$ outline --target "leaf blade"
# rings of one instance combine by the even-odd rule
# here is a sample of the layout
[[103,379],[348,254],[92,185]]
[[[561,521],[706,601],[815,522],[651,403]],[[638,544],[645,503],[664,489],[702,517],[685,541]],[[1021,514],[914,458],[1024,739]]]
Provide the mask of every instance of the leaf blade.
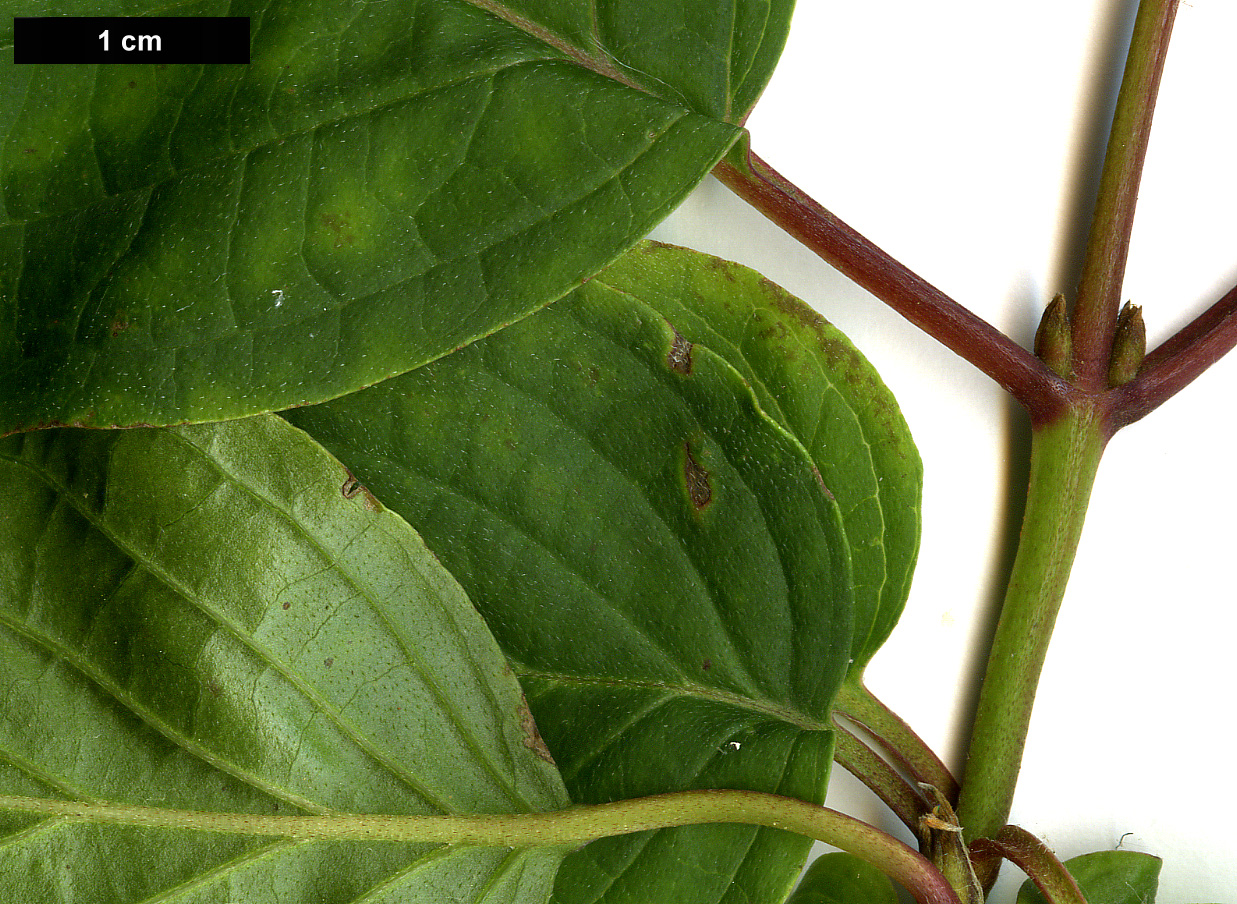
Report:
[[[0,678],[6,691],[0,722],[0,782],[15,792],[232,812],[503,812],[555,808],[566,801],[557,775],[530,747],[518,688],[474,609],[402,521],[349,484],[347,472],[300,433],[273,417],[205,427],[125,432],[49,431],[6,440],[0,460],[5,480]],[[22,883],[20,900],[96,900],[99,887],[113,887],[118,902],[195,886],[212,895],[221,887],[267,888],[244,900],[296,900],[312,887],[336,890],[320,900],[355,901],[387,882],[405,889],[401,874],[425,857],[426,870],[466,874],[482,890],[507,853],[436,852],[430,845],[354,845],[318,840],[290,842],[78,824],[53,819],[15,819],[0,853],[9,863],[0,881]],[[555,856],[529,859],[526,901],[545,900]],[[167,851],[156,870],[133,852],[138,843]],[[360,850],[355,868],[340,868]]]
[[[703,347],[693,350],[690,366],[677,353],[680,338],[656,311],[603,287],[571,298],[425,369],[335,402],[285,414],[321,441],[421,530],[482,610],[524,684],[537,720],[577,802],[593,802],[688,787],[738,787],[821,799],[833,751],[828,708],[850,657],[849,555],[836,507],[823,490],[802,447],[760,410],[750,389],[734,369]],[[700,827],[597,842],[566,859],[555,900],[575,902],[781,900],[788,892],[808,847],[800,841],[741,827]],[[678,873],[683,862],[703,865],[688,876]]]
[[839,852],[824,855],[816,859],[807,870],[787,904],[897,904],[898,898],[891,881],[876,868],[849,854]]
[[457,0],[341,4],[323,1],[295,8],[276,5],[254,17],[253,64],[248,67],[57,67],[0,69],[0,94],[13,98],[13,115],[0,120],[0,287],[9,303],[0,340],[0,371],[10,389],[0,399],[0,433],[53,424],[101,426],[214,420],[324,400],[406,371],[479,338],[564,295],[651,229],[711,168],[740,133],[729,119],[728,55],[759,58],[744,82],[745,99],[768,78],[790,16],[782,3],[760,31],[749,27],[733,46],[708,41],[711,64],[699,70],[666,55],[665,34],[648,50],[639,31],[648,9],[612,11],[604,37],[583,28],[590,3],[474,3]]
[[[1065,866],[1076,882],[1090,904],[1154,904],[1162,862],[1157,856],[1131,851],[1101,851],[1072,858],[1065,862]],[[1043,904],[1045,898],[1029,878],[1022,886],[1018,894],[1017,904]]]
[[591,281],[582,292],[603,284],[633,295],[666,315],[687,342],[701,343],[725,357],[753,387],[763,409],[806,447],[826,484],[839,501],[855,567],[856,618],[858,623],[852,675],[859,675],[896,624],[908,595],[919,545],[922,463],[897,403],[872,366],[839,331],[801,301],[748,268],[682,248],[645,241]]

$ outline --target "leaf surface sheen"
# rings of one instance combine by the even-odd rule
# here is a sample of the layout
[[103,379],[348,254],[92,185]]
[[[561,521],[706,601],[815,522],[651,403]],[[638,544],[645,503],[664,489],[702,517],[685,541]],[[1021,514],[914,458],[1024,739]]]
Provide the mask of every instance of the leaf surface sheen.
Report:
[[[341,458],[385,501],[412,522],[478,605],[520,677],[541,730],[576,802],[597,802],[686,788],[732,787],[821,800],[833,751],[829,709],[850,657],[853,606],[849,556],[840,516],[801,444],[764,414],[740,373],[703,345],[688,348],[665,317],[627,294],[595,280],[574,296],[426,368],[333,402],[284,414]],[[700,826],[598,841],[566,858],[553,899],[564,904],[782,902],[810,847],[805,839],[741,826]]]
[[[570,291],[646,233],[688,193],[741,133],[740,124],[770,75],[788,28],[791,0],[686,0],[650,6],[625,0],[339,0],[161,3],[132,0],[124,14],[249,15],[253,28],[250,66],[13,66],[0,67],[0,345],[0,433],[51,424],[101,426],[217,420],[327,399],[409,370],[520,318]],[[17,14],[117,15],[114,3],[27,3]]]
[[[0,443],[0,549],[0,788],[9,794],[196,810],[268,814],[520,812],[560,808],[568,801],[557,772],[534,749],[519,688],[475,609],[406,523],[380,505],[310,439],[273,416],[217,425],[133,431],[46,430]],[[150,900],[278,902],[545,902],[561,853],[215,835],[189,829],[157,830],[9,814],[0,821],[0,884],[5,900],[118,904]]]
[[687,342],[701,343],[724,357],[751,384],[763,410],[802,442],[840,507],[854,566],[856,628],[851,673],[857,677],[890,634],[905,604],[919,547],[922,462],[897,403],[872,366],[842,333],[802,301],[749,268],[690,250],[654,242],[643,242],[580,290],[586,294],[604,285],[629,294],[660,311]]

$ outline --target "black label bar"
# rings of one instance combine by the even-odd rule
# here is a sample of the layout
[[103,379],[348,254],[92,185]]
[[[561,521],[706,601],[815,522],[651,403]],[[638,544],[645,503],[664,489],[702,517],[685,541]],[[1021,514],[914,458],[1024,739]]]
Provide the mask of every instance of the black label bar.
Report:
[[250,60],[250,19],[246,17],[18,17],[14,19],[14,64],[217,63],[248,64]]

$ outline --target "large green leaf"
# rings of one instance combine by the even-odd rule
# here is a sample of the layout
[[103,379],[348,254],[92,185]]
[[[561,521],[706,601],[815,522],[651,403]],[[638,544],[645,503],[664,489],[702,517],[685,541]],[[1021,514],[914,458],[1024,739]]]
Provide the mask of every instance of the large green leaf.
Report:
[[[762,412],[739,373],[705,347],[688,345],[660,314],[621,291],[597,282],[583,292],[434,364],[355,395],[286,414],[343,459],[382,499],[407,517],[475,600],[522,680],[537,721],[575,801],[596,802],[683,788],[718,787],[763,790],[820,801],[832,756],[831,703],[847,669],[852,639],[851,569],[840,516],[801,444]],[[561,904],[708,904],[783,901],[807,853],[807,841],[774,831],[711,825],[604,840],[566,858],[554,896]]]
[[891,881],[876,868],[850,854],[840,852],[823,855],[813,862],[786,904],[898,904],[898,896]]
[[[1089,904],[1154,904],[1157,891],[1162,861],[1153,855],[1130,851],[1103,851],[1075,857],[1065,862],[1065,866],[1074,878]],[[1028,878],[1019,892],[1016,904],[1047,904],[1044,896]]]
[[840,507],[854,564],[856,623],[853,671],[858,676],[892,631],[905,605],[919,546],[922,463],[896,401],[871,365],[837,329],[797,298],[746,267],[681,248],[646,241],[595,278],[583,291],[595,291],[602,285],[631,294],[663,313],[687,341],[704,344],[727,359],[753,387],[763,409],[804,444]]
[[[647,232],[705,175],[741,132],[740,123],[766,81],[784,40],[793,0],[283,0],[185,3],[18,0],[16,15],[249,15],[253,31],[251,66],[0,66],[0,434],[41,424],[101,425],[214,420],[326,399],[408,370],[509,323],[568,292]],[[13,29],[0,22],[0,53],[9,56]]]
[[[204,427],[125,431],[46,430],[0,442],[0,786],[7,794],[259,814],[518,812],[558,808],[568,802],[560,778],[544,758],[516,683],[477,611],[404,521],[381,507],[315,443],[276,417]],[[0,818],[0,897],[5,901],[96,904],[148,901],[342,904],[346,902],[544,902],[562,852],[288,840],[137,828],[10,815]]]

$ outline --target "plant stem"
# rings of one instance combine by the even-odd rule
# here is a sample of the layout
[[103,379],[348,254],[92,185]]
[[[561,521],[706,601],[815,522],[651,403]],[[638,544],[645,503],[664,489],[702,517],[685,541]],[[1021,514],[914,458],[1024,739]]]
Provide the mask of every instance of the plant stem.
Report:
[[989,658],[973,730],[958,811],[968,841],[993,835],[1006,824],[1026,740],[1035,692],[1077,547],[1094,478],[1107,437],[1102,405],[1081,402],[1066,415],[1033,431],[1028,500],[1018,549]]
[[1119,306],[1139,186],[1162,72],[1179,0],[1142,0],[1136,17],[1132,41],[1114,116],[1072,319],[1073,325],[1074,370],[1080,387],[1094,391],[1105,390],[1111,348]]
[[1047,419],[1061,410],[1069,387],[1034,356],[977,315],[944,294],[835,216],[749,150],[745,160],[735,163],[735,153],[714,168],[714,173],[722,182],[817,255],[1000,384],[1030,411],[1033,420]]
[[848,729],[836,724],[836,762],[862,782],[913,832],[919,832],[919,817],[928,811],[929,807],[926,800],[891,765]]
[[1018,866],[1036,885],[1050,904],[1087,904],[1085,897],[1074,879],[1062,863],[1043,842],[1025,830],[1013,825],[1006,825],[993,838],[981,839],[972,846],[973,855],[979,860],[989,855],[1003,857]]
[[960,904],[946,880],[929,862],[903,843],[856,819],[807,802],[765,793],[729,790],[704,790],[672,793],[547,813],[467,815],[382,815],[274,816],[244,813],[217,813],[163,809],[137,805],[0,796],[0,809],[102,823],[223,833],[293,838],[461,844],[508,847],[574,846],[601,838],[656,829],[706,823],[734,823],[765,826],[805,835],[833,845],[873,864],[909,890],[921,904]]
[[941,760],[904,720],[873,695],[860,680],[849,680],[842,685],[834,704],[835,711],[869,731],[881,746],[904,766],[918,782],[933,785],[951,802],[957,802],[959,788],[958,783]]
[[1137,421],[1177,393],[1237,345],[1237,288],[1236,286],[1210,308],[1147,356],[1139,373],[1133,381],[1115,390],[1117,397],[1113,412],[1113,430]]

